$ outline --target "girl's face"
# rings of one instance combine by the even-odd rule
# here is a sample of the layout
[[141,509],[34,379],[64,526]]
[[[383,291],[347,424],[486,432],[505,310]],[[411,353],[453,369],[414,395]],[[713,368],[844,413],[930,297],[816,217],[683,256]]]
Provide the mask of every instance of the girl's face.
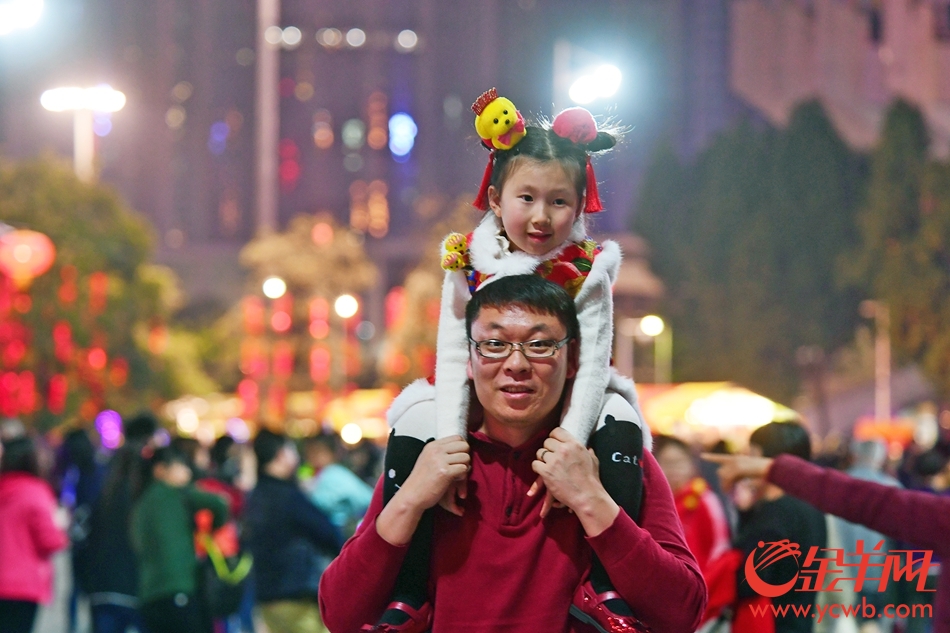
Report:
[[533,255],[542,255],[563,244],[569,237],[581,207],[581,199],[567,170],[557,161],[540,161],[529,159],[521,159],[514,165],[500,192],[493,186],[489,188],[488,196],[490,208],[501,221],[513,249],[520,250]]

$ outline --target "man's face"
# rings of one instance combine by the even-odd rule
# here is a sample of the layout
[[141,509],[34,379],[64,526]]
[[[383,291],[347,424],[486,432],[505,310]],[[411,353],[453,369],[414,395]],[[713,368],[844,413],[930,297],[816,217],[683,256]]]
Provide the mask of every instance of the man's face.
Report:
[[[566,380],[574,377],[577,367],[577,341],[571,341],[550,357],[529,359],[519,350],[514,350],[508,358],[498,359],[483,358],[471,346],[467,374],[474,382],[476,396],[485,410],[485,424],[498,423],[508,426],[533,430],[556,418],[560,412],[555,410],[563,392]],[[483,308],[472,325],[471,338],[477,342],[492,339],[517,343],[542,339],[563,340],[567,335],[567,329],[557,316],[538,314],[513,305],[499,309],[490,307]]]

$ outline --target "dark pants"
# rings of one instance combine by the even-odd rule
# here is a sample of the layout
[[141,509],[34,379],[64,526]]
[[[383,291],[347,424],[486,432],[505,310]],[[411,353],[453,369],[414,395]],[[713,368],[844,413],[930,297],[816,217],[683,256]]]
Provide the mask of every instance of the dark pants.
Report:
[[0,600],[0,633],[31,633],[39,605],[35,602],[11,600]]
[[141,609],[141,614],[147,633],[209,633],[210,629],[207,625],[201,609],[195,597],[181,593],[146,603]]
[[92,625],[94,633],[124,633],[131,625],[140,630],[143,628],[138,610],[134,608],[110,604],[92,605],[91,610]]

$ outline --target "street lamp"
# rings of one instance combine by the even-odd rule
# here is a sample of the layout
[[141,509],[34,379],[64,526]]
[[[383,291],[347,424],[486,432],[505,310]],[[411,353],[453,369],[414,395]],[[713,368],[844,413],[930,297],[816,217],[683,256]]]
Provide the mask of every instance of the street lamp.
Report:
[[94,158],[95,152],[95,139],[93,113],[98,112],[112,113],[121,110],[127,101],[124,93],[113,89],[105,83],[91,88],[67,87],[46,90],[40,97],[41,105],[46,109],[53,112],[73,111],[74,120],[74,169],[78,178],[84,182],[92,182],[95,178]]
[[599,56],[573,44],[566,39],[559,39],[554,43],[553,58],[553,85],[554,89],[553,100],[555,113],[565,108],[567,99],[576,104],[583,105],[589,104],[599,99],[609,98],[616,94],[620,87],[623,73],[618,68]]
[[0,3],[0,36],[6,35],[16,30],[28,29],[36,24],[41,16],[43,8],[43,0],[7,0]]

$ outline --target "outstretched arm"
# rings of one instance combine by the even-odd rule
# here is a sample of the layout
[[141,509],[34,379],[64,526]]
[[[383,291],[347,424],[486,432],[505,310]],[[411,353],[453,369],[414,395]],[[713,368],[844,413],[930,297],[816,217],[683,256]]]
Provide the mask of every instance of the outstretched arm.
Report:
[[720,475],[725,486],[742,477],[763,477],[789,494],[805,501],[822,511],[868,527],[893,538],[910,542],[918,546],[932,549],[944,556],[950,555],[950,543],[946,536],[950,531],[950,498],[924,492],[912,491],[854,478],[832,469],[823,468],[791,455],[783,455],[773,459],[711,454],[704,454],[703,458],[721,464]]

